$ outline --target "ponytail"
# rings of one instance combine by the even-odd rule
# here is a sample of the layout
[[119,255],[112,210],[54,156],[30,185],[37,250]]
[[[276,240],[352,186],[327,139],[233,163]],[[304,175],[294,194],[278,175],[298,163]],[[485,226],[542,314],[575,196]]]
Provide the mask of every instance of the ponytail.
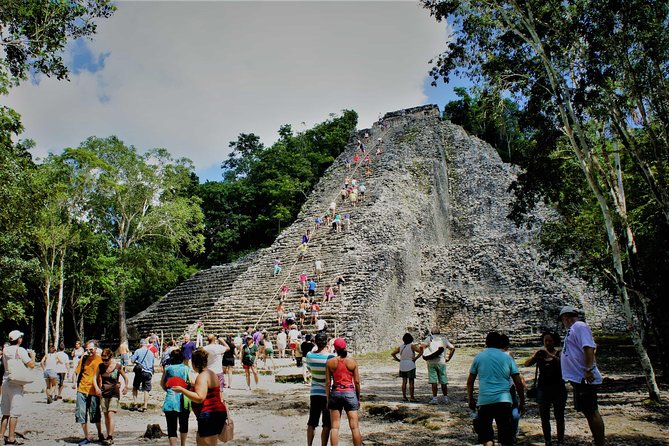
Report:
[[346,358],[348,353],[346,349],[337,349],[336,352],[338,356],[342,358]]

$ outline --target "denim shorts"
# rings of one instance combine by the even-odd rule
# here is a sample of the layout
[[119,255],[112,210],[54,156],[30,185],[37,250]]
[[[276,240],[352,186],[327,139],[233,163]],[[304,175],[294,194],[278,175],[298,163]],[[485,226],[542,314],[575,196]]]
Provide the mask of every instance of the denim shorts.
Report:
[[100,402],[100,398],[95,395],[89,395],[81,392],[77,392],[75,412],[75,422],[79,424],[83,424],[87,422],[87,417],[89,422],[93,423],[97,423],[101,421]]
[[44,379],[58,379],[58,375],[55,371],[51,369],[46,369],[48,370],[44,370],[43,375]]
[[328,405],[328,409],[342,411],[343,408],[346,412],[358,410],[360,406],[359,401],[355,392],[353,391],[339,392],[341,391],[333,391],[330,393],[330,397]]
[[198,435],[201,437],[208,437],[220,434],[224,427],[227,416],[227,412],[202,412],[197,416],[198,428]]

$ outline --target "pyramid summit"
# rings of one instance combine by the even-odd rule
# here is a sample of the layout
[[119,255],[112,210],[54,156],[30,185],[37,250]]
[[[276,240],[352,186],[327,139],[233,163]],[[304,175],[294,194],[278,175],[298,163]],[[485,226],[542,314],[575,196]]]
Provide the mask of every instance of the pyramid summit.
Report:
[[[293,224],[282,231],[273,244],[235,262],[200,271],[145,310],[128,320],[131,337],[162,331],[168,338],[195,332],[196,322],[203,321],[208,333],[229,334],[241,332],[249,325],[273,331],[278,328],[276,311],[283,283],[290,289],[283,306],[297,314],[302,293],[299,274],[314,275],[315,260],[321,260],[323,272],[314,296],[320,304],[325,289],[341,275],[346,282],[333,300],[322,305],[319,316],[327,321],[329,333],[347,338],[351,351],[380,351],[396,344],[406,330],[419,335],[434,325],[458,344],[479,343],[490,329],[505,332],[517,340],[533,338],[544,329],[556,329],[559,307],[569,304],[583,309],[591,327],[605,331],[620,331],[622,324],[616,299],[592,287],[566,271],[541,262],[542,252],[535,239],[541,223],[552,215],[546,208],[536,210],[535,228],[518,228],[507,218],[513,198],[508,187],[518,174],[517,168],[502,161],[494,148],[440,117],[438,106],[428,105],[387,113],[377,124],[356,133],[313,190]],[[323,225],[315,231],[314,219],[327,213],[333,201],[340,216],[350,215],[350,226],[338,233]],[[343,202],[340,194],[347,178],[366,183],[365,200]],[[312,233],[305,252],[299,254],[298,247],[308,228]],[[273,263],[278,256],[283,270],[274,276]],[[363,155],[358,143],[367,146]],[[356,152],[359,164],[353,162]]]

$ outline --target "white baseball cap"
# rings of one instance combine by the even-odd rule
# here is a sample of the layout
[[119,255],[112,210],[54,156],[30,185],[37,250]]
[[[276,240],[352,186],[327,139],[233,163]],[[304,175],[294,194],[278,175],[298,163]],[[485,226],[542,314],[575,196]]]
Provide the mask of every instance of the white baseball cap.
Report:
[[9,333],[9,340],[13,342],[24,336],[24,333],[19,331],[20,330],[14,330]]

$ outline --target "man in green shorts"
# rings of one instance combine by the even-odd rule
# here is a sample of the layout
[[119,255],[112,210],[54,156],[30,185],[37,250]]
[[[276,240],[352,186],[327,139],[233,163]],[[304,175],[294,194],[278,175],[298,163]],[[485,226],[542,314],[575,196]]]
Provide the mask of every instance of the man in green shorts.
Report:
[[[431,404],[448,403],[448,398],[446,364],[453,356],[455,348],[446,338],[441,335],[439,327],[434,327],[421,344],[421,350],[423,357],[427,362],[429,381],[432,388],[432,398],[429,403]],[[443,396],[439,398],[437,395],[437,386],[441,384]],[[444,354],[447,348],[449,351],[448,357]]]

